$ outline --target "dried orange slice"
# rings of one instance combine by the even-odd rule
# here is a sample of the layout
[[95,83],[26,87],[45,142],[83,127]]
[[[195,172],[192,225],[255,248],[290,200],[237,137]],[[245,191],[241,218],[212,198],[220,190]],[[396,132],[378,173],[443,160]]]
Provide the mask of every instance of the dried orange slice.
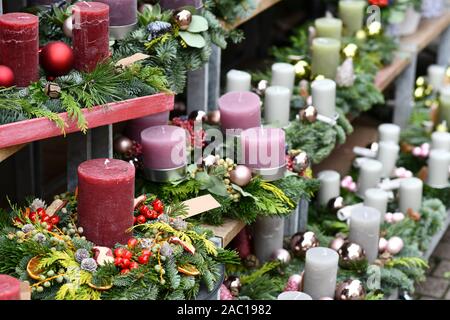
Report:
[[30,277],[35,280],[40,280],[40,276],[44,271],[43,269],[39,268],[40,258],[39,256],[36,256],[31,259],[30,260],[27,265],[27,272]]
[[90,281],[87,285],[93,289],[100,291],[106,291],[112,288],[113,285],[112,284],[103,286],[97,286],[93,284]]
[[177,268],[180,273],[191,276],[196,276],[200,274],[199,270],[194,266],[190,264],[189,264],[182,266],[178,266]]

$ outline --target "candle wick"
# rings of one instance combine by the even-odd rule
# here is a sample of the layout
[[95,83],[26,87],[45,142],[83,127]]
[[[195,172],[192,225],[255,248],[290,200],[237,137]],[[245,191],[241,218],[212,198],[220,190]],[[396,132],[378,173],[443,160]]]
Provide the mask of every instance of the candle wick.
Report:
[[108,165],[110,162],[109,158],[108,160],[107,158],[104,162],[104,164],[107,168],[108,166]]
[[92,7],[88,2],[84,1],[83,1],[87,6]]

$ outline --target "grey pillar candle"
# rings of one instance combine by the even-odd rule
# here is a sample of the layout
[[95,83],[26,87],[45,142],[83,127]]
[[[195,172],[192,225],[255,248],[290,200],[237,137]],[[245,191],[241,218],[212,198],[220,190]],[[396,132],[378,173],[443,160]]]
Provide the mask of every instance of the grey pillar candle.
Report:
[[293,93],[287,87],[279,86],[271,86],[266,89],[265,93],[264,108],[264,116],[266,123],[270,124],[277,127],[284,127],[289,124],[290,106],[291,94]]
[[284,224],[284,217],[258,217],[254,224],[253,235],[253,242],[255,254],[258,259],[262,264],[270,260],[271,256],[277,249],[281,249],[283,246]]
[[384,123],[386,124],[382,124],[378,127],[379,141],[390,141],[395,143],[399,143],[400,139],[400,136],[401,128],[397,125],[389,123]]
[[450,152],[450,133],[446,132],[434,132],[432,135],[432,139],[431,148],[432,150],[437,149],[441,149]]
[[248,73],[244,71],[236,70],[232,69],[234,70],[231,70],[227,73],[226,92],[239,91],[250,91],[251,89],[251,75]]
[[335,290],[339,256],[335,250],[323,247],[310,248],[306,253],[304,276],[304,286],[303,291],[309,295],[314,299],[318,299],[324,297],[334,297]]
[[350,222],[349,240],[362,246],[365,251],[369,263],[371,263],[378,257],[379,237],[381,218],[381,213],[377,209],[369,207],[363,206],[361,207],[357,207],[352,210]]
[[313,300],[312,297],[305,293],[297,291],[285,291],[287,292],[282,292],[282,293],[278,295],[277,300]]
[[427,182],[431,187],[438,188],[443,188],[448,187],[449,183],[448,181],[449,177],[450,153],[444,150],[438,150],[432,150],[429,157],[428,162],[428,177]]
[[271,86],[282,86],[290,89],[291,94],[293,93],[295,81],[295,69],[293,65],[286,63],[276,63],[272,65],[272,71]]
[[365,191],[370,188],[374,188],[378,186],[382,176],[383,166],[380,161],[371,159],[366,159],[362,164],[360,168],[360,172],[357,185],[358,191],[358,196],[364,197]]
[[312,103],[316,108],[318,113],[325,116],[330,118],[334,118],[336,114],[335,107],[336,109],[336,83],[332,80],[328,79],[314,80],[311,85],[312,95]]
[[423,183],[421,179],[415,178],[409,178],[401,181],[399,191],[399,211],[406,214],[409,207],[415,211],[419,211],[422,205]]
[[318,197],[320,205],[326,205],[331,199],[340,196],[340,175],[338,172],[331,170],[325,170],[318,174],[317,178],[320,182],[320,187]]
[[376,188],[367,189],[365,193],[364,206],[375,208],[383,215],[387,212],[387,208],[389,196],[388,192],[385,191],[381,189]]
[[380,141],[377,156],[377,160],[381,162],[383,167],[382,170],[382,177],[390,177],[395,167],[399,154],[400,150],[400,146],[394,142],[386,141]]

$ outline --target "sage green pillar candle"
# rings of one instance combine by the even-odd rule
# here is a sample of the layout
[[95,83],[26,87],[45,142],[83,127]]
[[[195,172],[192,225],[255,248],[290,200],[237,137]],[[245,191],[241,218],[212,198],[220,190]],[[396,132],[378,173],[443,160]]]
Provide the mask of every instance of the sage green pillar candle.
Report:
[[341,43],[339,40],[331,38],[319,38],[314,38],[312,45],[312,71],[314,75],[322,75],[326,78],[334,80],[336,76],[337,67],[339,66],[340,58],[340,53]]
[[317,33],[317,37],[333,38],[339,40],[341,39],[343,25],[342,20],[335,18],[329,17],[331,18],[325,17],[314,20],[316,21],[315,22],[315,26]]
[[450,126],[450,86],[445,86],[441,88],[440,92],[440,96],[439,103],[440,101],[439,111],[440,121],[446,121],[448,126],[449,124]]
[[350,36],[354,35],[357,31],[361,30],[363,26],[364,16],[364,11],[366,7],[367,3],[366,1],[341,0],[339,3],[339,16],[343,22],[343,36]]

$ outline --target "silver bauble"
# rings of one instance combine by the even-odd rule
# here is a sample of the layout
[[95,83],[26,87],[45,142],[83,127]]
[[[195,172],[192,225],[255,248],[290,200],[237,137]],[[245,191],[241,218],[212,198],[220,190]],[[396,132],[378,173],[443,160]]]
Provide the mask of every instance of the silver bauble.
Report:
[[66,36],[70,38],[72,38],[73,34],[73,18],[74,17],[70,16],[64,21],[63,26],[63,31]]
[[318,112],[316,108],[313,106],[311,105],[301,110],[300,111],[299,115],[301,120],[306,122],[313,123],[317,120]]
[[337,287],[335,294],[335,298],[338,300],[363,300],[365,297],[365,290],[363,285],[361,281],[359,280],[348,279],[343,282],[338,284]]
[[299,154],[294,157],[293,162],[293,168],[294,172],[299,173],[300,173],[307,169],[310,165],[310,161],[309,157],[307,153],[302,151]]
[[281,264],[286,265],[287,263],[288,265],[291,260],[291,256],[289,252],[285,249],[281,248],[282,249],[277,249],[272,255],[272,260],[276,260],[281,262]]

